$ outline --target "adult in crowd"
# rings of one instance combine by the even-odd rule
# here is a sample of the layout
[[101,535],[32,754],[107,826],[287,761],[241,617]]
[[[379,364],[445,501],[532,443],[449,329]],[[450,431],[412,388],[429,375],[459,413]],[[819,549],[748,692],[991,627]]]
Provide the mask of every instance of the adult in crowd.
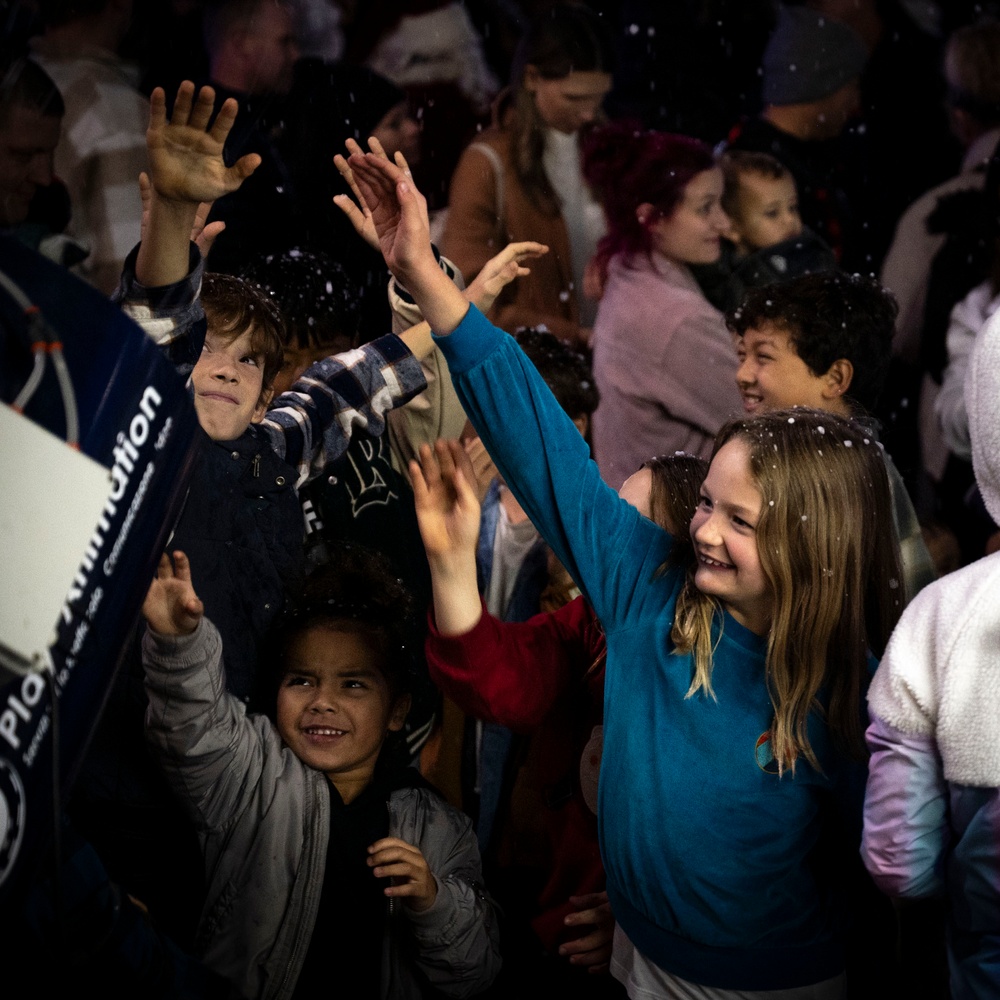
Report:
[[743,408],[735,379],[738,362],[722,315],[705,297],[688,267],[693,264],[710,264],[720,259],[722,235],[730,224],[722,208],[723,176],[708,147],[696,140],[666,133],[638,131],[627,122],[602,127],[589,136],[585,148],[585,175],[601,195],[609,230],[599,247],[596,262],[604,285],[594,328],[593,371],[602,399],[593,419],[593,445],[602,478],[615,489],[653,455],[680,450],[707,458],[719,427]]
[[216,111],[229,96],[238,99],[240,111],[224,150],[227,164],[250,152],[261,156],[261,165],[242,188],[216,201],[209,220],[226,222],[226,228],[213,245],[208,264],[212,270],[234,273],[259,254],[285,249],[293,240],[294,193],[289,170],[278,148],[284,127],[285,99],[292,87],[294,66],[299,56],[294,8],[283,0],[215,0],[204,11],[205,40],[209,58],[209,82],[216,91]]
[[14,58],[0,65],[4,83],[0,90],[0,230],[10,232],[27,245],[60,263],[68,264],[80,260],[86,251],[61,233],[69,219],[69,199],[65,186],[55,179],[53,168],[54,152],[59,141],[65,107],[56,84],[41,67],[28,58]]
[[[904,430],[908,447],[930,485],[940,483],[948,469],[949,449],[937,426],[934,410],[946,354],[945,335],[952,309],[985,275],[994,248],[978,236],[985,213],[979,196],[986,182],[987,166],[1000,141],[1000,22],[986,20],[956,28],[947,41],[944,65],[951,128],[965,150],[960,173],[925,192],[902,214],[881,270],[881,282],[894,293],[899,305],[893,379],[901,386],[900,394],[909,400],[910,419]],[[934,297],[942,300],[932,305],[928,298],[932,264],[947,242],[949,231],[957,233],[969,231],[981,250],[976,256],[984,267],[975,275],[958,247],[956,272],[964,285]],[[925,328],[933,328],[937,333],[925,344]],[[971,469],[966,468],[965,487],[971,484]]]
[[595,307],[584,295],[584,274],[604,229],[600,206],[589,190],[581,171],[579,132],[599,116],[602,102],[612,83],[612,48],[600,17],[580,3],[558,3],[546,9],[528,26],[515,56],[511,75],[512,85],[497,107],[496,124],[466,149],[453,176],[446,222],[440,243],[442,252],[458,266],[467,282],[509,241],[536,240],[550,246],[549,255],[533,263],[531,275],[505,291],[494,307],[493,318],[506,330],[543,324],[561,339],[587,343]]
[[80,276],[108,295],[117,287],[125,259],[139,237],[143,207],[136,191],[136,177],[146,166],[145,132],[149,114],[148,100],[138,91],[137,73],[117,54],[133,16],[133,0],[49,0],[43,5],[46,27],[44,35],[34,41],[33,55],[60,88],[66,110],[61,137],[55,152],[54,169],[69,190],[71,216],[66,232],[89,248],[89,254],[78,266]]
[[848,27],[805,7],[782,7],[763,56],[763,109],[759,116],[741,121],[731,132],[727,144],[734,149],[770,153],[792,171],[799,194],[799,206],[803,223],[818,234],[842,260],[849,252],[855,223],[844,189],[838,138],[860,106],[860,76],[869,55],[861,39]]

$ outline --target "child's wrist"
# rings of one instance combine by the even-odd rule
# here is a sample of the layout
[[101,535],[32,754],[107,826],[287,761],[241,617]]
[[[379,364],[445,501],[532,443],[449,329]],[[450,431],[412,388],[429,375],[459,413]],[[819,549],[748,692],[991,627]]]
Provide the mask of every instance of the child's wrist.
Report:
[[438,554],[428,556],[428,564],[433,574],[443,582],[450,582],[476,576],[475,550],[464,550]]
[[186,223],[190,219],[189,226],[192,225],[200,203],[186,199],[172,198],[158,193],[154,188],[151,195],[150,213],[160,219],[168,219]]

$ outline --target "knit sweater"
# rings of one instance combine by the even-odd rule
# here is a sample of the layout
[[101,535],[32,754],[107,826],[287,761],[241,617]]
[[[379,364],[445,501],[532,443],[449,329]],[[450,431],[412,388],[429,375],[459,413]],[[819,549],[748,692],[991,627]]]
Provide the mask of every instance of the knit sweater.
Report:
[[671,550],[672,538],[604,484],[584,442],[516,343],[471,309],[452,335],[437,340],[448,360],[459,396],[506,482],[593,606],[607,635],[604,747],[599,794],[599,829],[611,903],[620,926],[644,955],[674,975],[707,986],[732,989],[783,989],[823,981],[843,969],[838,926],[838,844],[857,843],[864,770],[838,756],[818,715],[809,720],[809,737],[823,772],[800,760],[794,772],[779,776],[767,748],[773,713],[764,678],[766,642],[723,613],[715,622],[714,695],[687,695],[693,674],[692,656],[676,652],[670,636],[682,575],[677,571],[657,572]]
[[613,258],[594,326],[593,369],[601,400],[592,422],[595,455],[606,483],[616,488],[653,456],[681,450],[707,458],[715,435],[726,420],[743,412],[735,378],[739,362],[722,315],[708,302],[688,270],[658,254],[650,258],[637,253],[628,263],[620,257]]

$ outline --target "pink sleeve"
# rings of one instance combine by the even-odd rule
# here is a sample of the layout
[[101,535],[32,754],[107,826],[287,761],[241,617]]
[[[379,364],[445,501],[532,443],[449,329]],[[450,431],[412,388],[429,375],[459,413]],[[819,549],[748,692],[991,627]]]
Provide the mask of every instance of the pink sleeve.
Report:
[[900,732],[873,714],[866,738],[871,755],[865,799],[862,857],[877,886],[889,896],[923,897],[940,893],[944,887],[943,858],[948,845],[947,788],[933,737]]

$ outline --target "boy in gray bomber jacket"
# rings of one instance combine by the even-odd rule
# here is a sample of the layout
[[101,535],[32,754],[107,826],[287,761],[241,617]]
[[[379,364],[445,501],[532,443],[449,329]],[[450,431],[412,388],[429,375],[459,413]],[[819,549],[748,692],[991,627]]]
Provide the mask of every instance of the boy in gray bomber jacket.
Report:
[[355,550],[340,561],[326,588],[315,581],[275,637],[277,688],[275,720],[246,713],[244,704],[226,691],[219,636],[192,587],[189,562],[182,552],[164,555],[143,608],[149,627],[142,646],[148,696],[147,737],[173,789],[195,819],[204,855],[209,891],[199,930],[199,953],[208,966],[231,981],[235,994],[252,1000],[324,994],[336,983],[355,998],[417,998],[432,990],[454,997],[469,997],[489,987],[500,968],[498,933],[493,903],[481,885],[481,861],[469,820],[446,803],[412,768],[389,766],[386,737],[402,728],[410,701],[405,686],[408,638],[404,596],[368,554]]

